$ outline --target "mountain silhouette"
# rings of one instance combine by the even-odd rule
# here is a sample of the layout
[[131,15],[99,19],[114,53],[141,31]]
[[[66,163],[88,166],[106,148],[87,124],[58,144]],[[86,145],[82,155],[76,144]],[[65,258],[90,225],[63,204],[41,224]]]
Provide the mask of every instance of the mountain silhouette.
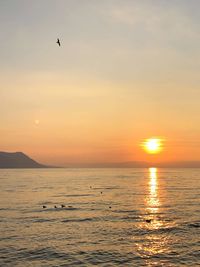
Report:
[[0,152],[0,168],[47,168],[49,167],[41,164],[40,164],[23,153],[21,152],[16,152],[12,153],[6,152]]

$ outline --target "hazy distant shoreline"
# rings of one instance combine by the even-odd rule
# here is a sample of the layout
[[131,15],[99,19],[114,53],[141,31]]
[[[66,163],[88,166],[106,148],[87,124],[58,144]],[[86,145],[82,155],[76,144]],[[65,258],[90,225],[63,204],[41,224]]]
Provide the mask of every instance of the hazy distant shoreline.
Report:
[[125,162],[95,163],[69,163],[64,166],[54,166],[41,164],[31,158],[22,152],[0,152],[0,169],[26,169],[35,168],[39,169],[54,168],[147,168],[151,167],[164,168],[200,168],[200,161],[189,161],[169,162],[162,163],[150,162],[143,162],[137,161]]
[[14,153],[6,152],[0,152],[0,168],[4,169],[7,168],[11,169],[28,168],[50,168],[50,166],[43,165],[32,159],[28,156],[22,152],[12,152]]

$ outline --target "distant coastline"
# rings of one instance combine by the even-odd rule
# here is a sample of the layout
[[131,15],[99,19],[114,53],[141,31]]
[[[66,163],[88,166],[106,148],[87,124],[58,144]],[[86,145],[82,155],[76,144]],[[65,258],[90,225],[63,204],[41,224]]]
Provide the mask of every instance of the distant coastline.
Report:
[[43,165],[32,159],[28,156],[22,152],[0,152],[0,167],[1,169],[12,168],[52,168],[51,166]]
[[170,162],[160,163],[150,162],[136,161],[133,161],[129,162],[122,162],[94,163],[72,163],[66,164],[65,166],[61,166],[64,168],[148,168],[152,167],[161,168],[200,168],[200,161],[184,161]]
[[151,167],[164,168],[200,168],[200,161],[187,161],[165,162],[160,163],[152,162],[134,161],[124,162],[110,162],[104,163],[106,162],[98,163],[67,163],[63,166],[57,167],[59,166],[54,166],[46,165],[39,163],[28,156],[22,152],[0,152],[0,169],[13,168],[147,168]]

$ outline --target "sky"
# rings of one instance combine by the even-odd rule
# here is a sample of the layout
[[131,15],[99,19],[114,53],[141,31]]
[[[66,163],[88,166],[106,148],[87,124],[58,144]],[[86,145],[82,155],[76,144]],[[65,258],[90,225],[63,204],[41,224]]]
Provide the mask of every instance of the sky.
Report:
[[[76,163],[85,162],[159,161],[175,161],[200,160],[200,50],[200,19],[199,14],[200,0],[100,0],[0,0],[0,122],[0,151],[22,151],[42,163],[64,165],[70,162]],[[143,140],[151,137],[160,137],[163,141],[163,151],[155,155],[148,154],[140,147]],[[61,47],[56,44],[56,39],[60,37]]]

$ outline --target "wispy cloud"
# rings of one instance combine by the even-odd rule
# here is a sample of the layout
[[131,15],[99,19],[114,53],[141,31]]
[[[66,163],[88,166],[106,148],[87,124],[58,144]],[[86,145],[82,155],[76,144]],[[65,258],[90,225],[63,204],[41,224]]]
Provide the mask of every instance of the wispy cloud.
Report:
[[[114,23],[123,24],[131,27],[135,30],[139,30],[140,32],[145,31],[151,32],[159,35],[160,37],[165,36],[172,38],[176,36],[183,37],[199,37],[200,31],[198,25],[192,16],[191,12],[189,12],[185,6],[180,4],[178,5],[172,4],[168,4],[164,1],[154,1],[152,4],[152,1],[123,1],[111,6],[105,12],[108,19]],[[182,4],[185,2],[183,0]]]

